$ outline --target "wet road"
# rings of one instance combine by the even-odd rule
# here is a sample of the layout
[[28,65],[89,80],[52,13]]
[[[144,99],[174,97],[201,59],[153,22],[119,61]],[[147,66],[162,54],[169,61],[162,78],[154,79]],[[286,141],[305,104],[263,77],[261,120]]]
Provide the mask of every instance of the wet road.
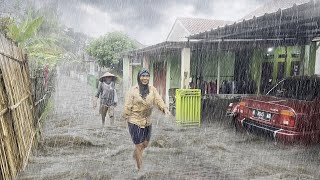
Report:
[[45,121],[42,131],[42,140],[37,151],[31,156],[27,168],[16,179],[102,179],[205,179],[320,179],[320,145],[305,146],[299,145],[286,145],[278,144],[260,137],[235,132],[231,125],[225,120],[213,120],[209,123],[203,123],[201,128],[182,128],[176,127],[172,118],[166,118],[156,110],[153,115],[153,132],[150,146],[146,150],[143,156],[143,169],[137,173],[132,155],[134,147],[131,141],[125,122],[121,117],[122,106],[121,102],[116,109],[116,121],[115,126],[111,126],[107,123],[103,128],[97,110],[92,109],[92,101],[95,91],[85,83],[65,76],[58,76],[56,91],[52,99],[54,104],[52,111]]

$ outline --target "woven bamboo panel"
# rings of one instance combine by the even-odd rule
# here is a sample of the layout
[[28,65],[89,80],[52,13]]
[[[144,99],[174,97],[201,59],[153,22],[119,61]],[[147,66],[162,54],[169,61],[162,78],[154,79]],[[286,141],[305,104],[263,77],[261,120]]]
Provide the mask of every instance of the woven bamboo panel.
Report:
[[1,170],[0,179],[11,179],[21,170],[26,166],[27,162],[32,146],[35,134],[35,127],[36,127],[34,115],[34,104],[31,93],[31,87],[29,69],[26,58],[22,50],[15,45],[12,41],[6,39],[4,36],[0,35],[0,92],[0,166]]

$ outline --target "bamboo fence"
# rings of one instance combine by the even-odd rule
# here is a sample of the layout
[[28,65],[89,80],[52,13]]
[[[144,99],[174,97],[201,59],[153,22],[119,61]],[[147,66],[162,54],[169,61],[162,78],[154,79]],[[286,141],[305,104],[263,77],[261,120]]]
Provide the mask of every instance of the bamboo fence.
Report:
[[36,118],[34,111],[34,101],[31,90],[31,81],[27,59],[22,50],[16,46],[13,42],[7,39],[2,35],[0,33],[0,179],[12,179],[17,173],[25,168],[32,146],[34,142],[37,124],[35,120]]

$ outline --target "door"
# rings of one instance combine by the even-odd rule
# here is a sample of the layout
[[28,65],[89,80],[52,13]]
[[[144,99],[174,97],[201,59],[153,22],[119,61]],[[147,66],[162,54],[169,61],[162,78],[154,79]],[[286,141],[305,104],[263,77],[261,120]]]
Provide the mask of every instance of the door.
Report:
[[162,97],[164,99],[165,99],[166,93],[166,62],[156,62],[153,64],[154,72],[154,79],[153,83],[155,88],[157,89],[159,93]]
[[263,62],[262,64],[261,81],[260,87],[260,91],[262,94],[266,94],[270,89],[272,87],[272,83],[273,77],[272,78],[273,70],[273,62]]
[[278,62],[278,67],[277,78],[277,82],[278,82],[284,78],[285,76],[285,62]]
[[243,50],[237,51],[235,54],[235,62],[234,75],[234,79],[236,86],[236,93],[239,94],[244,94],[248,93],[250,84],[253,82],[251,78],[250,65],[251,64],[250,59],[252,59],[252,56],[253,52],[254,51],[245,49]]

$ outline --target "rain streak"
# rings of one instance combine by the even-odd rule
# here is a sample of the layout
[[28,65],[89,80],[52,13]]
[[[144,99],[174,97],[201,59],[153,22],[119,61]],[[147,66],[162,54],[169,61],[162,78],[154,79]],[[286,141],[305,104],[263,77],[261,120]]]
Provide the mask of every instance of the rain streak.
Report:
[[81,179],[85,180],[132,179],[226,180],[241,179],[320,179],[320,0],[241,0],[235,1],[211,0],[166,0],[158,1],[142,0],[138,1],[124,0],[74,0],[70,1],[56,0],[0,0],[0,180],[32,180]]

